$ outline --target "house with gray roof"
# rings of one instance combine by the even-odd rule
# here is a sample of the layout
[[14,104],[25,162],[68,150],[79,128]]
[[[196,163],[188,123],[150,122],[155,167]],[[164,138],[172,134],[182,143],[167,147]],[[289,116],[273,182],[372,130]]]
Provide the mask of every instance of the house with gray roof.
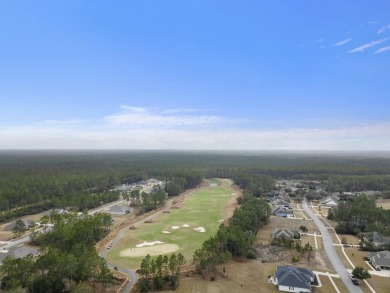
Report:
[[22,245],[23,246],[14,247],[12,247],[8,250],[4,249],[0,250],[0,265],[1,265],[6,257],[9,256],[15,259],[21,258],[25,257],[30,254],[36,257],[40,256],[40,252],[37,250],[33,248],[26,246]]
[[275,229],[272,234],[272,238],[274,239],[281,240],[295,240],[300,238],[300,234],[299,234],[298,230],[296,230],[285,228],[281,228],[283,229]]
[[273,215],[283,217],[289,218],[291,217],[295,217],[293,211],[291,210],[287,210],[286,208],[280,207],[276,207],[278,208],[275,208],[272,212]]
[[276,199],[278,200],[275,200],[271,203],[276,207],[280,207],[291,208],[291,206],[287,201],[280,199]]
[[370,261],[373,267],[378,270],[390,270],[390,252],[388,251],[382,251],[378,252],[369,252],[368,254],[368,258]]
[[108,212],[111,214],[122,214],[120,215],[128,214],[132,211],[131,210],[128,206],[115,205],[110,208]]
[[[14,227],[15,227],[16,223],[17,220],[14,221],[5,226],[3,230],[6,231],[13,231]],[[28,229],[32,223],[32,222],[29,221],[25,219],[20,219],[23,223],[26,229]]]
[[383,235],[376,231],[371,232],[361,233],[362,244],[364,245],[371,246],[378,250],[384,250],[388,248],[390,248],[390,237],[383,236]]
[[311,287],[312,283],[315,281],[315,277],[314,273],[310,270],[302,268],[298,268],[293,266],[278,266],[275,271],[275,283],[278,287],[279,291],[292,292],[312,292]]
[[330,195],[320,200],[320,205],[322,205],[328,207],[334,207],[338,206],[338,203],[340,199],[338,196],[334,195]]

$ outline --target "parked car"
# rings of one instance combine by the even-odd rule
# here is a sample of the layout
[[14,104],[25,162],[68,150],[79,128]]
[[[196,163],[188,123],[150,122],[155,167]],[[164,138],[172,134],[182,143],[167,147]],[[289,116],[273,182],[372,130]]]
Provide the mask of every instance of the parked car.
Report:
[[353,274],[350,274],[349,276],[353,284],[358,285],[359,285],[359,283],[357,279],[357,278],[354,277]]

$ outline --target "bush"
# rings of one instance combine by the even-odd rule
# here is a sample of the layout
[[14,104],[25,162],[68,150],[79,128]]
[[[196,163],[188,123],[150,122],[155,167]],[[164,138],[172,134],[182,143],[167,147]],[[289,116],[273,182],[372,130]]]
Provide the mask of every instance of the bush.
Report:
[[293,263],[296,263],[300,261],[300,258],[297,256],[292,256],[291,260],[292,260]]
[[257,255],[255,251],[251,250],[248,250],[246,256],[248,259],[257,259]]

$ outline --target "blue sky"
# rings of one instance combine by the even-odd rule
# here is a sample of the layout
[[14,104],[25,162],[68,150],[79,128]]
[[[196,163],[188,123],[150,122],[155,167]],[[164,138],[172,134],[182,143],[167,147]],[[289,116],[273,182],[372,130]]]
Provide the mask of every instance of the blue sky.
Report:
[[290,0],[254,1],[178,1],[0,1],[0,149],[225,149],[286,150],[388,150],[390,146],[390,11],[388,1],[335,0],[325,1]]

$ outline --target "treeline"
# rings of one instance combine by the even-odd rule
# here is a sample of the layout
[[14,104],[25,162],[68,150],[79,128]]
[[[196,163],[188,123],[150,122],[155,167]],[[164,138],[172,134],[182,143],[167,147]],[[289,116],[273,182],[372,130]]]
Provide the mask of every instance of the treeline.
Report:
[[331,176],[328,180],[326,184],[326,190],[332,192],[352,192],[368,190],[381,191],[385,191],[390,190],[390,175],[369,175],[365,176]]
[[30,293],[88,292],[92,291],[85,281],[91,283],[94,290],[98,288],[101,290],[114,281],[104,259],[99,257],[93,246],[108,233],[111,223],[111,215],[99,213],[92,215],[84,214],[80,217],[77,213],[61,214],[53,213],[40,222],[46,223],[50,222],[55,225],[42,234],[37,232],[32,232],[31,239],[34,244],[39,245],[42,255],[35,260],[31,255],[17,260],[7,256],[0,269],[2,273],[1,288],[5,290],[13,290],[19,287],[24,288]]
[[[377,176],[390,174],[390,158],[386,157],[382,158],[349,156],[281,154],[196,152],[118,152],[99,151],[69,152],[40,152],[0,152],[0,211],[8,211],[31,205],[30,209],[40,210],[55,207],[73,207],[80,210],[91,207],[106,200],[97,198],[119,184],[136,182],[150,178],[154,178],[168,182],[166,189],[169,195],[176,195],[185,190],[194,187],[205,178],[234,178],[240,185],[244,186],[254,194],[258,195],[271,186],[271,182],[248,182],[246,175],[257,176],[259,181],[263,180],[263,175],[281,178],[301,178],[321,180],[325,180],[334,175],[342,175]],[[380,179],[379,189],[385,189],[388,184],[388,179],[384,180]],[[339,179],[336,183],[340,185],[343,179]],[[29,211],[21,209],[26,213]],[[21,212],[17,212],[19,217]],[[10,217],[12,213],[5,217]],[[375,183],[374,179],[370,182]]]
[[233,257],[239,257],[256,258],[256,253],[253,248],[256,233],[261,226],[268,223],[271,212],[270,206],[264,200],[260,200],[247,193],[245,197],[242,201],[240,207],[236,209],[231,219],[228,226],[221,224],[216,235],[211,237],[203,243],[202,247],[195,251],[193,258],[194,263],[197,269],[200,273],[213,272],[215,265],[227,262]]
[[165,256],[160,255],[156,258],[152,259],[149,254],[142,260],[140,268],[137,272],[141,275],[141,277],[137,284],[140,292],[147,292],[150,290],[158,290],[167,289],[175,290],[179,283],[180,279],[181,270],[182,266],[187,262],[184,257],[180,252],[177,256],[174,252],[171,256],[163,255]]
[[337,232],[343,234],[349,234],[356,235],[362,232],[371,232],[376,231],[384,235],[390,236],[390,210],[386,210],[380,207],[376,207],[375,200],[364,196],[355,196],[349,201],[340,201],[338,207],[334,208],[329,211],[328,218],[338,222],[336,229]]
[[[10,209],[3,210],[0,214],[0,222],[8,221],[26,215],[39,213],[53,208],[62,208],[73,209],[78,211],[82,211],[85,209],[91,209],[99,206],[105,203],[108,203],[119,199],[119,192],[111,191],[95,194],[77,194],[67,195],[62,197],[54,198],[51,200],[47,200],[40,202]],[[0,203],[2,200],[7,201],[3,198],[0,198]]]

